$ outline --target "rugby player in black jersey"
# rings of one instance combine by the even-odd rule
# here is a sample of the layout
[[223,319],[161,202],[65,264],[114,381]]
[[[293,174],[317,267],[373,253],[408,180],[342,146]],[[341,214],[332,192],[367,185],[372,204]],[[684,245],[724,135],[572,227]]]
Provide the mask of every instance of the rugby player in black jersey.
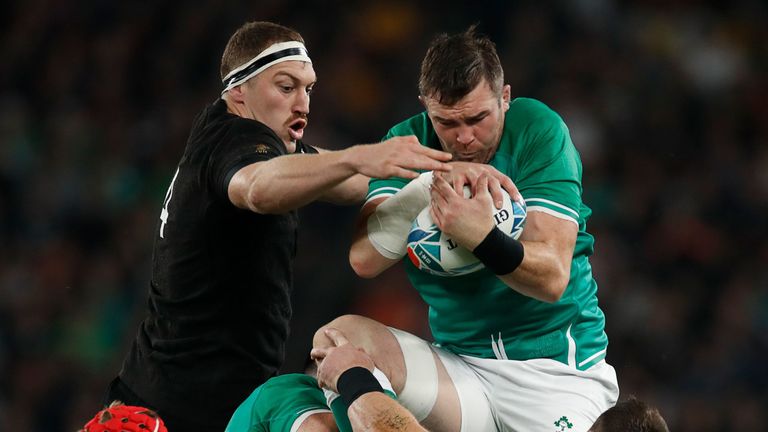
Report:
[[117,378],[110,384],[105,401],[116,400],[156,410],[172,432],[224,430],[233,411],[249,393],[277,372],[283,360],[291,310],[290,298],[298,223],[296,209],[317,199],[340,203],[360,203],[367,190],[367,177],[417,177],[417,170],[448,170],[449,154],[421,146],[415,137],[396,137],[385,143],[353,146],[340,151],[324,151],[301,141],[308,121],[310,94],[317,78],[301,36],[291,29],[267,22],[250,22],[238,29],[228,42],[222,58],[221,73],[224,89],[219,99],[203,109],[194,121],[185,149],[168,188],[156,227],[147,313]]

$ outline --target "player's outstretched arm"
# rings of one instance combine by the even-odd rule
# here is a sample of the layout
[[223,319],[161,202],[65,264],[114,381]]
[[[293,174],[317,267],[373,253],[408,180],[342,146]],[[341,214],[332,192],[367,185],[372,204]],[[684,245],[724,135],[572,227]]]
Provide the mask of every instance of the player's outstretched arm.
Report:
[[354,146],[344,150],[317,154],[296,154],[277,157],[267,161],[251,164],[239,170],[232,178],[228,187],[228,194],[231,202],[238,207],[265,214],[283,213],[300,207],[318,199],[336,187],[340,187],[339,196],[350,201],[350,195],[358,194],[361,201],[363,192],[360,186],[361,178],[345,186],[345,181],[359,174],[367,177],[388,178],[393,177],[414,178],[418,176],[417,170],[451,170],[446,162],[452,158],[450,154],[421,146],[415,136],[393,138],[378,144]]
[[[450,159],[447,153],[431,149],[418,145],[418,141],[413,135],[404,137],[395,137],[375,146],[368,145],[358,149],[359,162],[363,173],[374,173],[376,169],[375,165],[381,163],[392,168],[395,173],[398,168],[407,167],[413,164],[429,163],[424,156],[442,161],[446,161]],[[349,178],[338,185],[333,187],[321,196],[323,200],[339,204],[354,204],[362,202],[368,189],[368,182],[371,177],[384,178],[373,174],[358,174]],[[393,176],[408,178],[414,178],[413,169],[421,169],[412,167]],[[449,167],[443,164],[438,171],[445,172]],[[369,160],[375,161],[372,167],[364,167]],[[327,152],[327,150],[317,149],[321,152]]]

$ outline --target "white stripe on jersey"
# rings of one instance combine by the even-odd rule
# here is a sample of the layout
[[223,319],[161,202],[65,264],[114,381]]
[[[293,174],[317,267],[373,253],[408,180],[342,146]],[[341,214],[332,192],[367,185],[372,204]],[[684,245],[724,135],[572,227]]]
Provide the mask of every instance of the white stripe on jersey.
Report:
[[533,202],[539,202],[551,205],[562,209],[567,211],[571,213],[576,217],[580,216],[578,212],[570,208],[556,202],[549,200],[541,198],[525,198],[526,204]]
[[566,333],[566,337],[568,342],[568,353],[567,357],[568,365],[575,368],[576,366],[576,343],[571,335],[571,331],[572,323],[568,328]]
[[545,213],[560,219],[570,221],[574,223],[578,226],[578,221],[573,218],[558,212],[546,207],[536,206],[527,206],[527,212],[536,212],[536,211]]
[[319,409],[309,408],[308,410],[301,413],[294,422],[290,430],[292,432],[298,431],[300,427],[305,420],[312,415],[320,413],[332,413],[332,411],[328,409]]
[[491,346],[496,359],[500,360],[502,359],[498,346],[494,337],[494,335],[491,335]]
[[395,193],[383,193],[376,195],[367,197],[365,202],[363,203],[363,207],[364,206],[374,199],[384,197],[389,197],[395,195]]
[[607,348],[604,348],[604,349],[595,353],[591,356],[581,362],[580,362],[578,366],[581,367],[590,362],[594,360],[599,356],[603,355],[604,356],[607,351]]
[[504,343],[501,337],[501,332],[499,332],[498,339],[498,346],[499,352],[503,360],[508,360],[508,359]]

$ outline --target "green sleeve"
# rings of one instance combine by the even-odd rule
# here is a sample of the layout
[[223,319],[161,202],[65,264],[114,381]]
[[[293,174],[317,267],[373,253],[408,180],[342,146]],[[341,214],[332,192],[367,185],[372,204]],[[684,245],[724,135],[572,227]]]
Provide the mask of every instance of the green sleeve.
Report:
[[297,421],[312,413],[323,412],[331,412],[326,404],[325,398],[315,379],[309,376],[301,374],[287,374],[272,378],[254,391],[240,406],[235,412],[227,427],[226,432],[290,432]]
[[264,386],[260,386],[252,392],[249,396],[236,410],[233,414],[224,432],[267,432],[266,425],[260,418],[257,408],[257,404]]
[[[385,136],[382,141],[398,136],[406,136],[413,135],[418,139],[421,145],[436,149],[442,149],[432,127],[426,112],[422,112],[392,127]],[[410,180],[401,178],[392,178],[388,179],[370,179],[368,194],[366,197],[366,202],[376,197],[393,195],[405,186]]]
[[406,185],[410,181],[402,178],[378,179],[372,178],[369,182],[369,187],[365,202],[367,202],[375,198],[394,195]]
[[581,181],[582,169],[579,155],[570,138],[567,126],[555,112],[547,108],[532,118],[525,130],[524,146],[518,162],[519,174],[516,183],[526,202],[529,211],[541,211],[579,224],[581,203]]
[[[368,192],[365,201],[366,203],[375,198],[394,195],[410,181],[403,178],[395,177],[393,178],[385,179],[371,178],[369,182]],[[382,140],[385,141],[396,136],[403,136],[412,134],[413,132],[406,124],[401,123],[389,130]]]

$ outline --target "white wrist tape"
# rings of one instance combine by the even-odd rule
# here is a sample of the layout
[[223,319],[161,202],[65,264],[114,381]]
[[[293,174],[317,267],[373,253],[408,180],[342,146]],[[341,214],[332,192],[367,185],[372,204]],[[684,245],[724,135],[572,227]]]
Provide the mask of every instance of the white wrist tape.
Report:
[[413,221],[416,217],[430,202],[430,189],[432,182],[432,171],[421,174],[418,178],[413,180],[397,193],[383,201],[369,218],[367,222],[368,238],[376,250],[383,256],[390,259],[400,259],[405,255],[407,238]]

